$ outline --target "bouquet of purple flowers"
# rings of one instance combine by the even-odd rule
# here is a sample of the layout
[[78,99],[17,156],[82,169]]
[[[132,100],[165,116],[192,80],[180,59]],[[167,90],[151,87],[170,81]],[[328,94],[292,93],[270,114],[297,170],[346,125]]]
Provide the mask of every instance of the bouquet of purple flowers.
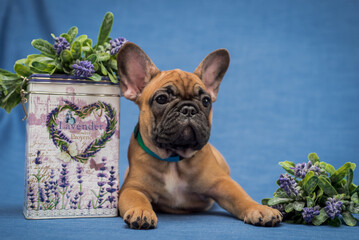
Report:
[[279,187],[273,195],[273,198],[266,198],[262,200],[262,204],[270,206],[279,210],[283,215],[284,221],[290,223],[319,225],[326,224],[334,226],[340,226],[342,222],[340,217],[341,215],[343,222],[349,226],[355,226],[358,220],[351,214],[359,214],[359,187],[353,183],[353,174],[356,164],[348,162],[337,170],[330,164],[320,161],[316,153],[310,153],[308,156],[308,163],[300,163],[296,164],[288,161],[278,163],[284,168],[287,173],[281,174],[277,183]]
[[54,40],[54,44],[42,39],[34,39],[31,43],[34,48],[40,51],[40,53],[29,55],[25,58],[16,61],[14,68],[15,74],[0,68],[0,108],[4,108],[8,112],[18,104],[20,103],[21,97],[21,90],[26,89],[26,78],[33,74],[61,74],[72,75],[81,78],[87,78],[96,81],[101,81],[103,77],[107,77],[114,83],[118,83],[116,54],[122,46],[127,40],[121,36],[112,40],[109,36],[112,28],[114,15],[110,12],[105,14],[98,35],[97,43],[93,45],[93,41],[86,35],[82,35],[78,36],[78,29],[75,25],[69,29],[67,33],[63,33],[59,36],[51,35]]

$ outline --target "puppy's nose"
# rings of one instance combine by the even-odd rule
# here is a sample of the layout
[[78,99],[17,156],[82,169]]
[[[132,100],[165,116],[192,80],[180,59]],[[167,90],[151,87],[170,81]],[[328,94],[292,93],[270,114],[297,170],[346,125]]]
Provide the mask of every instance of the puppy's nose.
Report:
[[197,114],[197,110],[194,106],[188,105],[186,105],[182,107],[180,111],[180,113],[188,117],[191,117]]

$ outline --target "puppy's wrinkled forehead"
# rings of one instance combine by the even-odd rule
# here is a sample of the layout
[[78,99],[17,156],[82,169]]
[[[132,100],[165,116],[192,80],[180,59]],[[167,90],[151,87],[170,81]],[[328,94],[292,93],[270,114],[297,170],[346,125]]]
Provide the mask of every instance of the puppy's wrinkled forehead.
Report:
[[205,87],[203,83],[197,75],[177,69],[173,70],[161,72],[151,80],[144,90],[142,94],[144,99],[148,99],[152,95],[159,89],[163,88],[167,88],[171,90],[175,95],[179,96],[183,99],[190,99],[199,94],[200,91],[205,91]]

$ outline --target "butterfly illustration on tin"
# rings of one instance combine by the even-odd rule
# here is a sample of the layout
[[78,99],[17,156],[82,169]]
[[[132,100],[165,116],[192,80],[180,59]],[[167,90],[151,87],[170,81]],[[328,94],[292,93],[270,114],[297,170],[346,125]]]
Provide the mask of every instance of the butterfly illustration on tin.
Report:
[[99,170],[104,167],[105,167],[105,163],[96,163],[96,162],[92,157],[90,160],[90,168],[92,169]]
[[68,147],[66,151],[64,152],[59,153],[56,157],[61,160],[67,163],[68,162],[74,157],[78,155],[78,152],[76,144],[73,141]]

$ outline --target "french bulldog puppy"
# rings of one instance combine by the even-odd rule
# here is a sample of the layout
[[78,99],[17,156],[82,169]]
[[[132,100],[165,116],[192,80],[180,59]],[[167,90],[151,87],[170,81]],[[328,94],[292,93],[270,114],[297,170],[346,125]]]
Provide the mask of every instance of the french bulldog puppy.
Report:
[[210,134],[212,117],[212,103],[215,102],[221,81],[229,65],[230,59],[228,51],[224,49],[219,49],[209,54],[199,65],[193,73],[185,72],[180,70],[160,71],[142,49],[133,43],[126,43],[120,50],[117,56],[118,70],[123,96],[137,104],[140,111],[138,124],[130,141],[128,152],[129,168],[119,194],[119,207],[120,215],[130,228],[139,229],[148,229],[157,227],[157,219],[155,211],[163,211],[171,213],[187,213],[208,210],[215,201],[222,207],[244,222],[260,226],[276,226],[282,219],[280,211],[258,204],[229,176],[229,168],[221,153],[208,143]]

